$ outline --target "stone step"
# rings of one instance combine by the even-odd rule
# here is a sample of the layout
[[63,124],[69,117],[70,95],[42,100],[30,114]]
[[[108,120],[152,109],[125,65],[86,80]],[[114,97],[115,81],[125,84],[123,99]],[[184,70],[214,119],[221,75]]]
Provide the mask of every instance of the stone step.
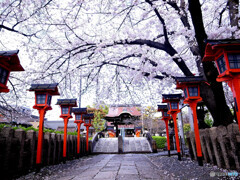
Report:
[[[124,153],[128,153],[141,152],[152,152],[151,148],[149,143],[145,137],[125,137],[124,140],[124,146],[123,144]],[[95,153],[118,153],[118,138],[100,138],[96,144],[93,151]]]

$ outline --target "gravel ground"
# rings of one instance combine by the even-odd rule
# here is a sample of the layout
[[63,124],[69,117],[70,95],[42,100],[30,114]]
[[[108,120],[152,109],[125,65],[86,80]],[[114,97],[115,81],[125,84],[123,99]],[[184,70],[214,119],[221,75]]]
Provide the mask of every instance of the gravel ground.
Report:
[[[210,164],[206,163],[205,162],[203,166],[199,166],[197,161],[193,161],[189,158],[183,157],[182,161],[178,161],[177,156],[175,155],[170,157],[166,156],[160,156],[156,155],[152,154],[154,155],[148,155],[149,159],[153,162],[152,163],[159,167],[159,169],[163,170],[174,177],[174,179],[179,179],[183,180],[188,179],[197,179],[201,180],[214,179],[240,179],[240,173],[235,171],[219,168]],[[229,173],[230,172],[234,172],[239,174],[237,177],[230,177],[225,175],[225,173]]]
[[198,179],[202,180],[215,179],[240,179],[240,176],[232,178],[227,177],[219,173],[223,173],[234,172],[218,168],[209,164],[205,164],[202,167],[198,166],[197,162],[193,161],[189,158],[185,158],[184,157],[182,161],[178,161],[176,155],[169,157],[165,156],[161,156],[158,154],[104,154],[98,155],[85,157],[71,161],[67,161],[67,164],[62,164],[50,166],[42,168],[40,172],[37,173],[33,172],[19,178],[18,180],[78,180],[102,179],[109,180],[113,179],[116,180],[143,180],[147,179],[162,180],[168,180],[179,179],[183,180],[190,179]]

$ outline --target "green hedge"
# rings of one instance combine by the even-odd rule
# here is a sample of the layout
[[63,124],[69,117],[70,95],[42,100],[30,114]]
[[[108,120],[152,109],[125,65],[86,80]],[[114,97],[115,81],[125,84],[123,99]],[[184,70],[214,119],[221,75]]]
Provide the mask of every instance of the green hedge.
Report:
[[[12,126],[8,124],[3,124],[5,123],[1,124],[0,125],[0,130],[4,127],[10,127],[15,130],[20,129],[22,129],[27,132],[29,130],[31,130],[38,131],[38,127],[37,129],[32,126],[27,128],[20,125],[18,126]],[[60,134],[64,134],[64,131],[58,131],[50,129],[45,129],[44,127],[43,132],[46,132]],[[68,135],[76,135],[79,133],[75,132],[67,132]]]
[[157,145],[158,150],[159,149],[163,149],[165,146],[165,144],[167,141],[166,137],[158,136],[152,136],[153,140],[155,140]]

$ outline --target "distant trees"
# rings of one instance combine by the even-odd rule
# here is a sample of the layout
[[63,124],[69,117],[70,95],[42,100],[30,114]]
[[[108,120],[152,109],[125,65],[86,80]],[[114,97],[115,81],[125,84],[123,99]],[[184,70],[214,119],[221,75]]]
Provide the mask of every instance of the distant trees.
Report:
[[106,121],[103,119],[106,114],[108,114],[109,108],[107,105],[101,105],[97,108],[90,108],[92,107],[88,106],[88,113],[94,113],[94,118],[92,122],[93,128],[94,128],[96,132],[100,132],[105,129],[106,125]]

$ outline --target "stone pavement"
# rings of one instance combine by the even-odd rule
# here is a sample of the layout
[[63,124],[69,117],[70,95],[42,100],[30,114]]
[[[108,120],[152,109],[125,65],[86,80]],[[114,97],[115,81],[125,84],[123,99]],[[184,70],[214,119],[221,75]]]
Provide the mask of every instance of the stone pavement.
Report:
[[49,180],[88,180],[92,179],[113,180],[142,180],[149,179],[160,180],[183,179],[216,179],[218,177],[210,178],[210,171],[221,172],[225,171],[209,165],[204,165],[203,167],[199,167],[196,162],[189,159],[184,158],[182,162],[177,161],[177,156],[168,157],[164,156],[159,156],[152,154],[102,154],[98,155],[85,157],[71,161],[67,161],[67,164],[62,164],[46,167],[42,169],[38,174],[33,172],[25,176],[20,177],[19,180],[36,180],[40,179]]

